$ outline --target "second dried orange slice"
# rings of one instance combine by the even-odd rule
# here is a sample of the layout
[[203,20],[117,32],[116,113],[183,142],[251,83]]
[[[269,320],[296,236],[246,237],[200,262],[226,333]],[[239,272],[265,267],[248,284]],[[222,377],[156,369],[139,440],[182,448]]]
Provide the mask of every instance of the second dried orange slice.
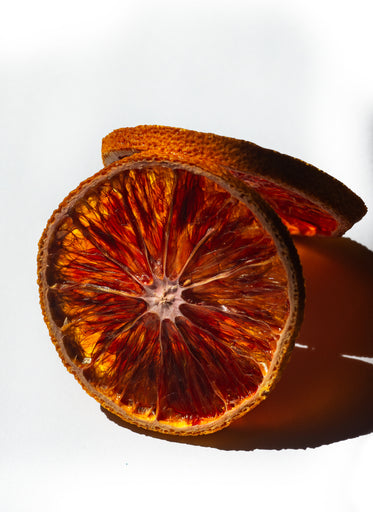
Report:
[[103,139],[102,156],[105,165],[122,158],[127,159],[135,155],[137,159],[151,155],[154,158],[171,160],[204,167],[227,170],[258,192],[268,203],[279,216],[292,235],[319,236],[338,236],[343,234],[366,213],[366,208],[362,200],[341,182],[315,167],[300,160],[275,151],[263,148],[250,142],[212,134],[164,126],[145,125],[115,130]]
[[39,245],[38,272],[42,310],[53,341],[66,367],[73,373],[84,389],[107,409],[123,419],[144,428],[172,434],[202,434],[220,429],[258,404],[267,394],[277,379],[292,347],[302,319],[304,295],[301,267],[289,233],[272,209],[257,193],[226,170],[208,161],[199,163],[190,157],[190,163],[133,152],[124,159],[113,163],[83,183],[64,200],[48,222]]

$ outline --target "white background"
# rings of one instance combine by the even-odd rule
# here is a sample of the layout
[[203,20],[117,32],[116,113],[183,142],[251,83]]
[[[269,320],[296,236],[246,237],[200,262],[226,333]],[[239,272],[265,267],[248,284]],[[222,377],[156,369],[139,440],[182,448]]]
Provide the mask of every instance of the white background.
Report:
[[219,437],[189,443],[149,436],[111,422],[64,368],[50,340],[40,312],[36,282],[37,242],[53,209],[78,183],[101,168],[100,149],[101,137],[118,127],[145,124],[171,125],[240,138],[296,156],[329,172],[363,197],[370,211],[347,236],[373,250],[373,70],[372,63],[373,33],[369,1],[219,1],[71,1],[59,2],[36,0],[29,2],[16,0],[6,5],[0,24],[1,244],[1,249],[0,510],[8,511],[189,510],[243,510],[368,511],[371,498],[372,433],[349,438],[337,437],[325,445],[292,448],[290,442],[270,448],[250,441],[247,445],[232,441],[225,445]]

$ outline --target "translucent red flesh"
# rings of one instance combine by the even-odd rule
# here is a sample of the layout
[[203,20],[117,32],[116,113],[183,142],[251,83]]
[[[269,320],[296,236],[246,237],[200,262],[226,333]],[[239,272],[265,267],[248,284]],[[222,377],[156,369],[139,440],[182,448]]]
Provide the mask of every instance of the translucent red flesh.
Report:
[[200,175],[159,166],[151,169],[120,172],[114,178],[93,188],[72,207],[64,221],[57,227],[49,251],[48,268],[49,302],[54,322],[61,332],[61,341],[72,364],[81,370],[83,378],[109,401],[133,416],[175,424],[196,425],[218,417],[255,393],[271,363],[278,340],[289,313],[286,273],[273,241],[247,207],[214,182]]
[[334,233],[339,224],[333,216],[310,200],[293,191],[287,189],[268,180],[243,173],[244,172],[233,171],[233,174],[241,179],[251,187],[256,189],[260,194],[271,206],[277,213],[292,235],[300,235],[309,236],[320,235],[329,236]]

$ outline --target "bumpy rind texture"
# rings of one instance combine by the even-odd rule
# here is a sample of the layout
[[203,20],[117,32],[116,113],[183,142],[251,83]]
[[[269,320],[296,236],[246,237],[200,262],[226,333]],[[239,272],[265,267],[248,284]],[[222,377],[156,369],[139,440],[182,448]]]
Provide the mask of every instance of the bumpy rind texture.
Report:
[[135,127],[117,129],[104,138],[102,144],[102,157],[105,166],[115,161],[135,154],[139,157],[147,155],[153,155],[159,158],[165,158],[169,161],[177,161],[210,169],[219,168],[236,171],[267,179],[280,186],[301,195],[326,211],[337,220],[337,226],[332,235],[339,236],[345,233],[350,227],[364,216],[367,210],[363,201],[345,185],[325,172],[300,160],[275,151],[263,148],[253,143],[213,134],[163,126],[145,125]]
[[[277,246],[278,251],[288,272],[289,294],[291,311],[269,373],[256,394],[245,406],[233,411],[228,415],[214,423],[195,428],[176,429],[160,424],[144,424],[136,419],[125,414],[107,400],[103,399],[91,385],[81,377],[81,372],[70,361],[63,346],[59,329],[51,319],[50,306],[48,299],[47,266],[48,250],[55,226],[68,211],[70,203],[89,186],[95,186],[96,182],[126,168],[136,168],[139,163],[147,165],[153,162],[160,162],[158,158],[140,155],[134,152],[121,161],[113,163],[82,183],[72,192],[67,196],[50,218],[39,243],[38,264],[38,279],[41,308],[52,340],[66,368],[72,373],[88,394],[97,400],[103,407],[124,420],[137,426],[165,434],[188,435],[195,435],[212,433],[227,426],[234,420],[240,417],[256,406],[266,397],[280,377],[285,364],[289,358],[303,319],[305,293],[301,266],[297,252],[294,246],[289,233],[278,217],[262,198],[242,182],[220,168],[205,170],[189,165],[181,165],[186,169],[209,176],[228,188],[233,193],[249,206],[260,221],[271,234]],[[167,166],[179,168],[180,164],[176,162],[163,162]]]

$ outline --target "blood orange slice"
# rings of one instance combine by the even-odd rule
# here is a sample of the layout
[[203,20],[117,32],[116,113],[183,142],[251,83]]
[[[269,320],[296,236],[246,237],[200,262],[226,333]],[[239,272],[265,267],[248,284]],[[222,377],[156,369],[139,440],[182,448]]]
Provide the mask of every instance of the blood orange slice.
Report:
[[281,218],[291,234],[333,236],[341,235],[345,232],[366,213],[366,207],[361,199],[340,182],[324,172],[298,159],[266,149],[249,142],[212,134],[161,126],[139,126],[132,128],[122,128],[111,133],[103,139],[102,154],[105,165],[119,159],[151,155],[155,158],[181,162],[209,168],[222,168],[230,171],[260,193]]
[[297,253],[287,230],[274,212],[255,191],[218,165],[198,165],[193,157],[190,164],[131,151],[127,158],[113,163],[83,183],[64,200],[49,221],[39,244],[38,277],[42,310],[53,341],[64,363],[88,393],[120,418],[144,428],[172,434],[198,434],[216,431],[254,407],[266,396],[277,379],[292,347],[302,319],[304,294],[302,275]]

